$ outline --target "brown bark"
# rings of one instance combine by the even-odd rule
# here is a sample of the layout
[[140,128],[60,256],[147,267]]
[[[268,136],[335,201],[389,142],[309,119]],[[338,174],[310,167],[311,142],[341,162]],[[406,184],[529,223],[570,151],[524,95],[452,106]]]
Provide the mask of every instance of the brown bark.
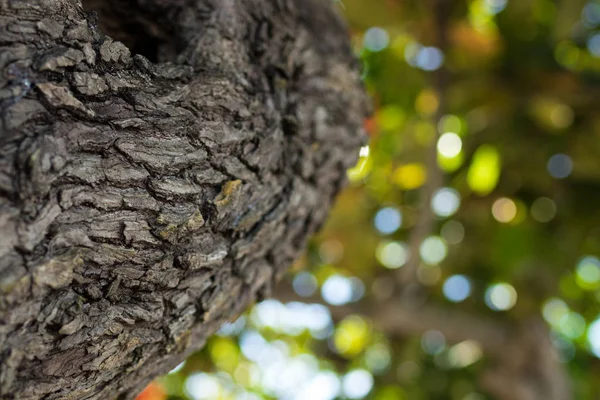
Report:
[[366,106],[356,63],[348,43],[345,28],[326,0],[135,0],[92,1],[83,5],[99,14],[87,13],[77,0],[0,0],[0,399],[131,399],[154,377],[168,371],[201,345],[222,323],[243,311],[252,301],[270,293],[273,284],[303,248],[306,238],[320,226],[364,139],[361,128]]

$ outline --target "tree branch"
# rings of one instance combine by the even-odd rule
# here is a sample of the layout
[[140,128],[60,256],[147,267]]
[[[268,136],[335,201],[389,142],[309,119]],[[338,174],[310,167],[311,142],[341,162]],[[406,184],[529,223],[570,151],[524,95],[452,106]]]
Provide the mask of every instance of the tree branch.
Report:
[[[421,262],[419,252],[421,244],[434,229],[435,217],[431,204],[435,192],[443,185],[444,179],[443,173],[438,165],[437,143],[440,136],[438,129],[438,124],[447,111],[446,91],[448,86],[449,78],[447,69],[443,66],[433,73],[433,85],[438,98],[438,107],[432,119],[435,126],[435,135],[431,143],[426,150],[425,160],[427,179],[420,193],[420,200],[418,216],[415,226],[410,232],[409,243],[410,254],[407,263],[397,273],[398,282],[403,287],[415,281],[417,270]],[[431,0],[433,10],[436,23],[435,45],[446,54],[447,47],[448,27],[452,2],[448,0]]]
[[[406,304],[406,300],[395,298],[383,302],[363,301],[343,306],[335,306],[327,305],[335,321],[339,321],[348,316],[360,314],[372,320],[375,328],[385,333],[387,337],[402,336],[418,336],[430,330],[436,330],[442,333],[448,342],[455,343],[467,340],[473,340],[479,343],[487,357],[494,361],[492,368],[486,371],[481,377],[481,385],[500,400],[570,400],[572,396],[569,380],[564,368],[557,360],[556,350],[551,342],[548,329],[543,320],[535,318],[520,325],[507,324],[481,315],[472,314],[446,307],[430,304],[419,307],[413,307]],[[283,303],[294,301],[323,304],[319,296],[303,297],[297,296],[291,287],[281,284],[274,296]]]
[[[346,30],[327,2],[316,0],[250,0],[241,2],[208,0],[116,0],[103,3],[116,18],[110,30],[119,31],[129,16],[140,28],[122,33],[134,45],[161,62],[157,65],[101,32],[94,15],[86,13],[77,0],[0,1],[0,316],[0,396],[4,399],[132,399],[151,379],[171,369],[197,348],[225,321],[242,312],[253,300],[264,297],[304,246],[307,237],[320,226],[364,139],[361,128],[366,108],[357,65],[349,45]],[[106,10],[99,12],[100,26],[106,26]]]
[[[440,331],[449,341],[455,343],[466,340],[474,340],[480,343],[487,353],[493,355],[501,354],[508,339],[510,331],[509,327],[497,321],[484,316],[471,314],[452,308],[439,306],[432,304],[417,307],[409,305],[403,298],[391,298],[381,302],[373,300],[366,300],[342,306],[325,305],[330,309],[333,318],[337,321],[354,314],[361,314],[372,320],[375,327],[390,336],[415,336],[420,335],[430,330]],[[282,283],[278,287],[273,297],[283,302],[299,301],[299,302],[324,304],[320,296],[302,297],[295,294],[292,288]]]

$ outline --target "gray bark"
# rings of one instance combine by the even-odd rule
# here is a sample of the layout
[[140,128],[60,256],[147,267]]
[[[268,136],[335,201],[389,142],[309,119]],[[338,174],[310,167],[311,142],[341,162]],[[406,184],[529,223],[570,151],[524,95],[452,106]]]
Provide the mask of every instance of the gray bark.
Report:
[[205,343],[224,321],[232,319],[254,301],[270,294],[273,285],[303,248],[306,240],[322,223],[364,139],[361,128],[367,105],[345,29],[327,0],[135,0],[91,1],[83,5],[77,0],[0,0],[0,399],[131,399],[153,378],[168,371]]

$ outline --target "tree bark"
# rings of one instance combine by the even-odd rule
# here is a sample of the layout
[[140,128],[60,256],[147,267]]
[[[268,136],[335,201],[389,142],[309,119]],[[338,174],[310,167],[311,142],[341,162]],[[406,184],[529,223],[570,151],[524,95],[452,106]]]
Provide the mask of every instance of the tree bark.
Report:
[[334,197],[345,181],[345,170],[356,161],[358,147],[363,143],[362,122],[368,107],[360,83],[358,64],[352,54],[345,28],[327,0],[97,0],[82,4],[76,0],[0,0],[0,399],[131,399],[153,378],[168,371],[204,344],[223,322],[241,313],[251,302],[269,294],[274,283],[303,248],[307,237],[321,225]]

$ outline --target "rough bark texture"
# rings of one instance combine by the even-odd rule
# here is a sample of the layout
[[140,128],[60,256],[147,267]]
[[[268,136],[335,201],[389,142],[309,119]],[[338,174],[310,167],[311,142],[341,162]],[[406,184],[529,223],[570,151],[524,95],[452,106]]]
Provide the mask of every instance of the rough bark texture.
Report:
[[83,5],[77,0],[0,0],[0,399],[130,399],[154,377],[169,370],[202,344],[222,323],[243,311],[252,301],[269,294],[272,286],[302,249],[307,237],[321,225],[363,138],[361,127],[366,107],[357,65],[348,44],[345,29],[327,0],[96,0]]

